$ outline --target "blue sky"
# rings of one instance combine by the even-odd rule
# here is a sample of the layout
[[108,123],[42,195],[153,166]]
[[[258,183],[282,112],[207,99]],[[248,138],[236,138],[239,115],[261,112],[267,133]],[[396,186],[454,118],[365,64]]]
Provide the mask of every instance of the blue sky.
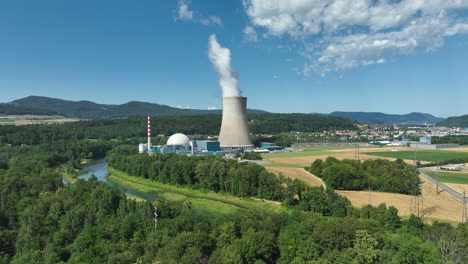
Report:
[[[399,114],[414,112],[425,112],[443,117],[467,114],[468,90],[468,4],[451,1],[429,0],[424,7],[417,6],[417,1],[352,1],[324,0],[326,6],[317,6],[316,1],[296,0],[287,3],[280,0],[231,0],[227,1],[205,0],[180,1],[172,0],[106,1],[17,0],[0,2],[0,102],[7,102],[30,95],[40,95],[72,100],[88,100],[100,103],[117,104],[135,100],[185,107],[205,109],[211,107],[221,108],[221,93],[218,83],[218,75],[208,57],[208,37],[214,33],[220,45],[231,50],[231,65],[239,74],[239,85],[244,96],[248,96],[248,107],[274,112],[289,112],[374,111]],[[382,14],[382,10],[399,14],[400,20],[396,21]],[[355,2],[351,8],[345,2]]]

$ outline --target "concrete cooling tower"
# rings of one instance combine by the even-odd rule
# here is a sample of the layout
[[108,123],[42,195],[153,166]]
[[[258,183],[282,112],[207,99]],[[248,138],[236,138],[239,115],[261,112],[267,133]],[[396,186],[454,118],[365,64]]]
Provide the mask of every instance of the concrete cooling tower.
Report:
[[226,149],[236,149],[240,148],[245,149],[253,148],[252,142],[250,138],[250,134],[248,126],[248,122],[246,114],[246,109],[247,97],[223,97],[223,112],[221,128],[219,138],[221,148]]

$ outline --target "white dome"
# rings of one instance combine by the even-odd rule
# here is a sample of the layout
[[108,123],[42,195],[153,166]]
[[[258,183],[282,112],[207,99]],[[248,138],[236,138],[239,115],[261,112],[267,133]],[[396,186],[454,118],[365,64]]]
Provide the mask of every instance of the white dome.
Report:
[[189,144],[190,140],[186,135],[180,133],[176,133],[169,137],[168,142],[167,140],[167,145],[171,146],[180,145],[185,145]]

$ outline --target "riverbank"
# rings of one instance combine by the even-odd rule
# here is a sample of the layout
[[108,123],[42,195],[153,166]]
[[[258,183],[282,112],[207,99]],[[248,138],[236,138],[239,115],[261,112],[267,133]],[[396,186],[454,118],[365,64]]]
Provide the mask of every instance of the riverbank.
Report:
[[253,208],[262,210],[275,211],[288,210],[281,207],[280,202],[263,200],[252,198],[241,198],[223,194],[216,193],[209,191],[206,192],[182,187],[178,187],[138,177],[130,176],[127,174],[108,166],[109,175],[107,179],[123,187],[127,187],[171,202],[182,203],[189,201],[194,209],[198,209],[204,211],[217,214],[229,214],[241,209],[249,209]]

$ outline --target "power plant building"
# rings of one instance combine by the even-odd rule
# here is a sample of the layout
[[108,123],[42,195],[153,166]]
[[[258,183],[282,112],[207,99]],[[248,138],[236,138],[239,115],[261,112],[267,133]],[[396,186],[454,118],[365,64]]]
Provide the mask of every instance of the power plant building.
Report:
[[201,148],[208,151],[219,151],[221,150],[220,146],[220,142],[219,141],[207,140],[197,140],[196,142],[196,146],[199,148]]
[[248,122],[246,113],[247,97],[223,97],[223,109],[221,129],[219,135],[220,147],[225,150],[242,149],[253,149],[253,145],[250,138],[250,134],[248,126]]
[[[168,138],[167,145],[151,146],[151,137],[150,116],[148,116],[148,125],[147,130],[148,144],[139,144],[139,153],[173,153],[189,155],[225,155],[231,153],[239,153],[245,151],[259,151],[255,150],[251,140],[246,112],[247,106],[247,97],[223,97],[223,103],[222,122],[219,137],[219,141],[209,140],[198,140],[194,142],[186,135],[179,133],[174,134]],[[262,143],[262,151],[277,151],[285,149],[272,143]]]

